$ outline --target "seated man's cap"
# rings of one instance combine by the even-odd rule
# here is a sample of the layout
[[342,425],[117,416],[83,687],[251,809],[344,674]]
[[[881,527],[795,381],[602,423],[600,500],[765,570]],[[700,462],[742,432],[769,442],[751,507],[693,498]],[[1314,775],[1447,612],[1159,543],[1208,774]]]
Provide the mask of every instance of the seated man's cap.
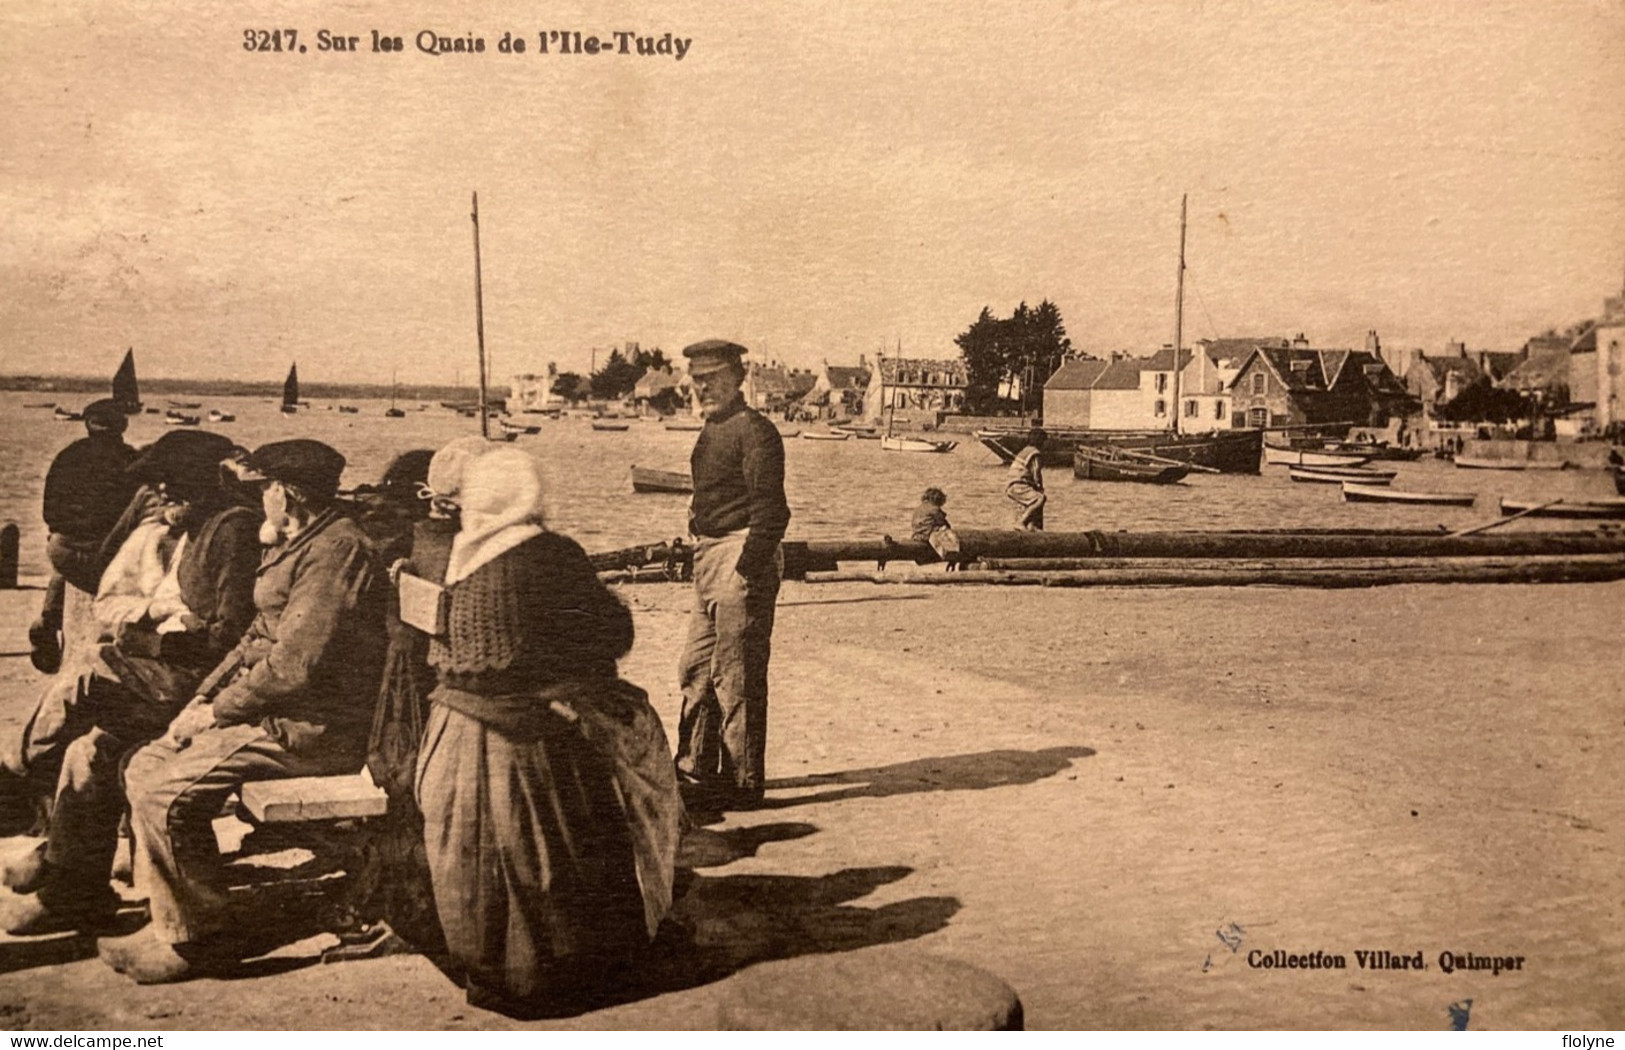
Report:
[[378,483],[358,485],[353,492],[357,495],[379,495],[399,501],[416,501],[421,486],[427,483],[429,467],[435,452],[427,449],[415,449],[399,454],[387,467]]
[[712,339],[692,344],[684,348],[682,352],[683,356],[689,359],[689,375],[694,376],[707,375],[740,362],[743,355],[749,352],[746,348],[738,344],[724,340]]
[[166,433],[144,449],[127,468],[127,474],[143,482],[161,482],[199,492],[206,491],[219,486],[221,464],[232,456],[235,446],[229,438],[204,431],[190,430],[174,430]]
[[309,439],[292,439],[264,445],[253,451],[242,465],[239,475],[244,481],[275,480],[298,488],[313,496],[331,498],[336,492],[346,461],[340,453],[324,443]]
[[124,427],[127,422],[126,414],[118,402],[109,398],[104,398],[92,402],[85,407],[81,413],[83,421],[88,425],[94,425],[104,427]]

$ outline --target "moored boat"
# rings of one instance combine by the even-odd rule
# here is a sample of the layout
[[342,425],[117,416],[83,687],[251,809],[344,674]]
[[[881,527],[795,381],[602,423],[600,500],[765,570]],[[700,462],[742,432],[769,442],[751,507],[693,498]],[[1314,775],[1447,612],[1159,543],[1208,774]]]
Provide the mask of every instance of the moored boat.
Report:
[[664,428],[669,431],[680,432],[696,432],[703,429],[703,421],[696,419],[674,419],[664,422]]
[[880,438],[882,450],[887,451],[938,453],[947,453],[957,446],[957,440],[931,440],[919,438],[888,435],[884,435]]
[[175,400],[167,400],[168,408],[179,411],[194,410],[201,408],[202,402],[187,402]]
[[1086,480],[1169,484],[1182,480],[1190,471],[1189,464],[1173,463],[1137,456],[1130,451],[1103,446],[1095,447],[1086,446],[1078,448],[1074,454],[1073,472],[1075,477]]
[[1264,463],[1271,465],[1302,466],[1334,466],[1355,467],[1369,462],[1371,456],[1357,453],[1284,448],[1266,443],[1263,447]]
[[172,409],[165,412],[164,421],[166,425],[175,426],[197,426],[200,422],[200,417],[196,415],[183,413]]
[[1361,483],[1385,485],[1390,484],[1397,475],[1397,471],[1357,467],[1318,467],[1290,466],[1288,470],[1292,481],[1310,483],[1339,483],[1346,480],[1350,480]]
[[499,429],[506,433],[511,433],[517,436],[522,435],[532,435],[539,434],[541,429],[540,425],[527,425],[513,423],[505,419],[499,419],[497,422]]
[[235,422],[236,418],[234,414],[225,412],[218,410],[210,410],[207,414],[208,421],[212,423],[218,423]]
[[133,348],[129,348],[112,380],[111,387],[111,398],[118,403],[120,409],[128,415],[141,414],[143,407],[140,398],[133,356]]
[[299,387],[296,363],[292,363],[285,379],[280,410],[283,414],[291,415],[297,412],[299,404]]
[[52,409],[56,408],[56,402],[43,402],[41,403],[25,403],[22,407],[26,409]]
[[72,421],[78,421],[82,419],[81,413],[71,411],[58,405],[53,412],[53,418],[59,422]]
[[1566,499],[1550,502],[1501,498],[1499,502],[1501,514],[1537,517],[1578,519],[1614,519],[1625,518],[1625,498],[1604,498]]
[[625,422],[613,422],[596,420],[591,423],[591,428],[596,431],[615,432],[624,432],[630,429],[630,424]]
[[1422,492],[1396,490],[1380,485],[1363,484],[1344,480],[1342,484],[1343,499],[1347,502],[1380,502],[1422,505],[1471,506],[1476,500],[1476,493]]
[[845,441],[850,439],[852,435],[848,433],[831,431],[825,432],[809,431],[801,432],[801,438],[806,440],[825,441]]
[[1561,460],[1551,461],[1469,456],[1457,454],[1454,458],[1455,467],[1467,469],[1526,470],[1562,470],[1568,467],[1567,461]]
[[[1260,472],[1260,457],[1263,446],[1263,431],[1256,429],[1236,429],[1202,434],[1174,434],[1169,431],[1120,431],[1050,430],[1042,459],[1044,466],[1071,467],[1075,451],[1081,447],[1111,447],[1150,454],[1227,474],[1256,474]],[[985,430],[978,433],[982,444],[1007,465],[1024,445],[1027,431],[1023,430]]]
[[685,472],[661,470],[652,468],[640,467],[634,464],[631,468],[632,484],[635,492],[646,493],[691,494],[694,490],[691,475]]

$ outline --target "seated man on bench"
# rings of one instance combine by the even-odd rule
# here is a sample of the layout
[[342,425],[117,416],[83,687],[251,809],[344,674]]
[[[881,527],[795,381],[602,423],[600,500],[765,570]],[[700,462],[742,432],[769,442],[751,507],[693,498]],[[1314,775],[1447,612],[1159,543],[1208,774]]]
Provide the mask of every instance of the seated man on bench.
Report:
[[236,648],[206,680],[163,737],[136,752],[126,768],[125,785],[131,808],[136,889],[150,900],[151,926],[127,938],[99,942],[102,960],[142,984],[173,982],[218,972],[266,946],[256,940],[268,931],[226,919],[225,863],[216,846],[212,824],[227,798],[248,780],[355,773],[362,767],[379,685],[384,647],[384,577],[369,539],[341,510],[336,494],[345,459],[320,441],[299,439],[263,445],[244,462],[243,479],[261,485],[267,546],[255,590],[257,616]]

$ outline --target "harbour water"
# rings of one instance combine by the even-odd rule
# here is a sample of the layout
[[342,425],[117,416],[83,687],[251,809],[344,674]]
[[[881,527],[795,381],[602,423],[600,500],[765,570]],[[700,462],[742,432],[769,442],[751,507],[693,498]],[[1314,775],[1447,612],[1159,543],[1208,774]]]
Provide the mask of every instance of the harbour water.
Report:
[[[1167,486],[1079,481],[1058,468],[1047,471],[1046,525],[1051,531],[1324,528],[1463,528],[1496,517],[1500,497],[1527,499],[1615,495],[1610,476],[1599,470],[1516,472],[1459,470],[1444,462],[1396,463],[1395,489],[1477,493],[1473,508],[1345,504],[1337,486],[1292,483],[1283,467],[1267,467],[1260,476],[1191,475],[1181,484]],[[883,452],[876,441],[824,442],[786,439],[786,487],[793,514],[791,538],[907,537],[910,517],[923,488],[934,485],[948,493],[948,518],[959,527],[1012,527],[1016,508],[1002,495],[1007,470],[972,437],[947,454]],[[518,439],[517,446],[541,459],[550,482],[548,522],[594,551],[677,537],[686,530],[687,496],[632,493],[631,465],[686,471],[695,433],[667,430],[656,420],[635,420],[625,432],[596,431],[581,417],[518,416],[516,420],[542,428]],[[292,416],[282,415],[276,402],[258,398],[211,398],[194,413],[215,409],[236,415],[236,422],[202,425],[249,447],[291,437],[311,437],[331,444],[347,457],[346,487],[375,480],[395,454],[413,448],[436,448],[477,431],[477,422],[432,404],[403,403],[405,418],[385,418],[388,401],[356,401],[356,414],[339,413],[336,404],[318,402]],[[7,422],[0,444],[0,519],[21,525],[21,571],[25,577],[45,574],[44,527],[39,517],[44,475],[55,452],[84,433],[81,423],[56,421],[49,410],[22,407],[52,398],[39,392],[0,392],[0,412]],[[132,418],[127,441],[144,445],[168,430],[161,415],[145,414]],[[1573,528],[1576,523],[1522,520],[1509,528]],[[61,403],[76,410],[91,398],[79,395]]]

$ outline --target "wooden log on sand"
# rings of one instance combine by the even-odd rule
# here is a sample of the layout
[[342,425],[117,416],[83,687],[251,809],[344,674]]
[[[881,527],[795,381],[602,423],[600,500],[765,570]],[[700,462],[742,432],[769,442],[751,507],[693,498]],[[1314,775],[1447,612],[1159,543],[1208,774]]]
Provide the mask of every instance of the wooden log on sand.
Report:
[[1328,588],[1360,588],[1409,583],[1551,583],[1602,582],[1625,579],[1625,555],[1599,555],[1480,558],[1350,559],[1277,559],[1232,561],[1175,559],[1114,560],[1105,567],[1047,571],[983,569],[954,572],[808,572],[807,582],[869,582],[883,584],[963,585],[986,584],[1067,587],[1118,586],[1286,586]]
[[[1594,532],[1520,532],[1448,536],[1441,531],[1321,530],[1268,531],[1061,533],[959,529],[961,562],[985,558],[1307,558],[1517,556],[1625,554],[1625,537]],[[785,543],[785,576],[798,579],[809,572],[834,571],[842,561],[933,563],[938,558],[925,542],[881,540],[816,540]]]

